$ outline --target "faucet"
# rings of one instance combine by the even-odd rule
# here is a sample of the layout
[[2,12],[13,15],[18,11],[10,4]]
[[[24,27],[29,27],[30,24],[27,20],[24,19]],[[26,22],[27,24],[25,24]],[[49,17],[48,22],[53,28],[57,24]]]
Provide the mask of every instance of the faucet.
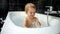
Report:
[[1,17],[0,19],[0,23],[3,24],[4,22],[4,21]]
[[51,6],[44,6],[49,8],[49,11],[52,11],[53,7]]
[[52,10],[52,6],[45,6],[49,8],[48,10],[47,8],[47,22],[48,26],[50,26],[49,23],[49,15],[48,17],[49,14]]

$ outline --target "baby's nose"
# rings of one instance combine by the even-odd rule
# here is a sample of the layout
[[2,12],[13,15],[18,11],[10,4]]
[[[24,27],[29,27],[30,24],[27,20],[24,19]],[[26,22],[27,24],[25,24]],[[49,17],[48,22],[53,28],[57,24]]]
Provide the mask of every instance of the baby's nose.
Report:
[[33,12],[32,15],[34,14]]

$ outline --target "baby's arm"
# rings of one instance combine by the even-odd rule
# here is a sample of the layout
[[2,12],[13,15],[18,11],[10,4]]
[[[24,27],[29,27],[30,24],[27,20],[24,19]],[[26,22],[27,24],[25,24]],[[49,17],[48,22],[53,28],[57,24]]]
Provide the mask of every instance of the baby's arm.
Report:
[[38,19],[37,17],[37,21],[38,25],[40,25],[41,28],[42,26],[42,24]]
[[42,24],[39,20],[38,22],[41,27],[42,27]]
[[26,29],[27,25],[27,19],[25,18],[23,22],[23,27],[25,27]]

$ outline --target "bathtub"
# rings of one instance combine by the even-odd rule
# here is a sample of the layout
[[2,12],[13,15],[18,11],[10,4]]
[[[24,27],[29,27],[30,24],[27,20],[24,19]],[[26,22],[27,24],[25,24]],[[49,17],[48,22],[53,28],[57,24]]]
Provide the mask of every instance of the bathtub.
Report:
[[60,20],[59,22],[60,18],[51,16],[48,16],[48,21],[49,25],[48,27],[47,20],[47,15],[36,13],[36,15],[35,15],[39,20],[42,24],[43,25],[42,28],[23,28],[22,25],[24,18],[25,16],[26,18],[26,15],[24,11],[18,11],[14,12],[9,12],[7,16],[5,21],[3,22],[5,22],[2,29],[1,34],[59,34],[60,32]]

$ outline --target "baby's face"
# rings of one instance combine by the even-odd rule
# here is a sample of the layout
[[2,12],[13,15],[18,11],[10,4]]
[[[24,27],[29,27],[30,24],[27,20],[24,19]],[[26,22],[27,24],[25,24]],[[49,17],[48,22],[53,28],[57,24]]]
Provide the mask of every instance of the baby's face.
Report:
[[29,17],[33,18],[35,15],[36,10],[33,8],[29,8],[28,12],[27,13]]

